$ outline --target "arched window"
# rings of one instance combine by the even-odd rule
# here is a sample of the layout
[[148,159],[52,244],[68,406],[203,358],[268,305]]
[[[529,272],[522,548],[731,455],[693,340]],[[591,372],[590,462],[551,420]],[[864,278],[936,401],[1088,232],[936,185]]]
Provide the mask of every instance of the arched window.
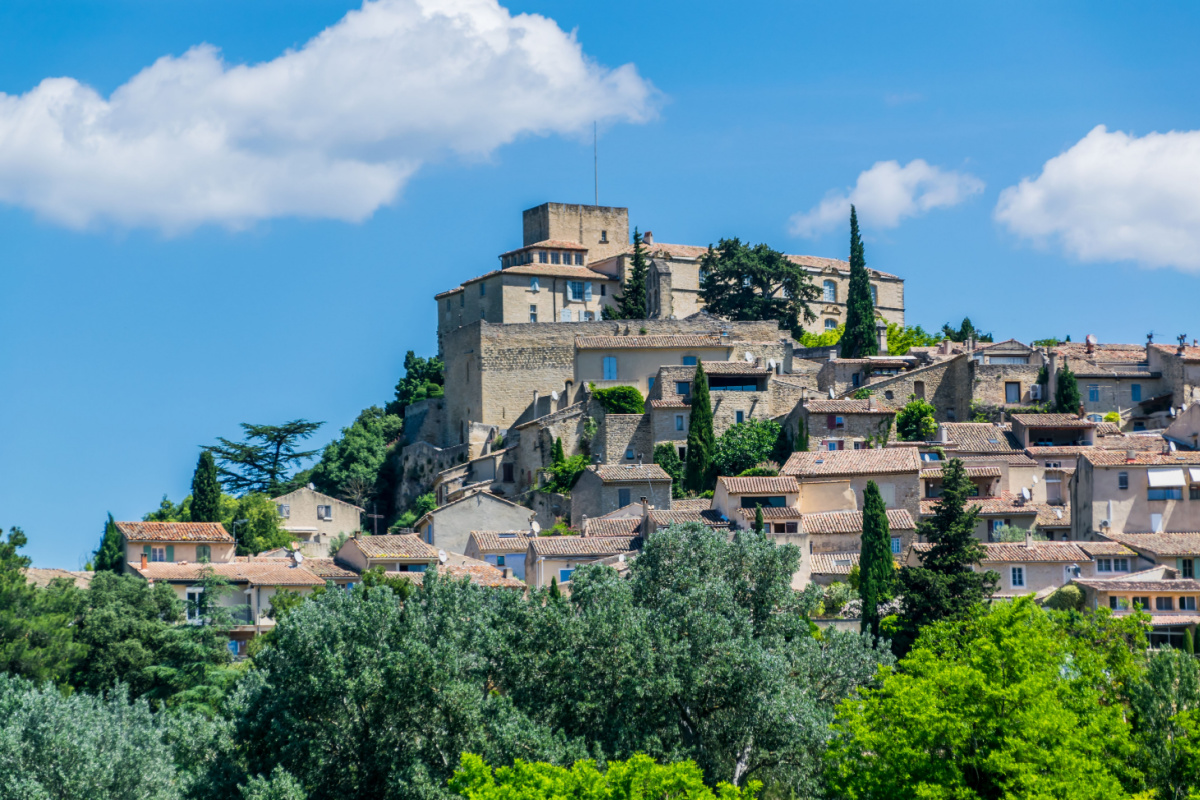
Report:
[[827,331],[831,331],[837,328],[837,321],[833,319],[825,319],[825,328]]
[[824,302],[837,302],[837,286],[835,281],[831,280],[827,280],[823,282],[824,292]]

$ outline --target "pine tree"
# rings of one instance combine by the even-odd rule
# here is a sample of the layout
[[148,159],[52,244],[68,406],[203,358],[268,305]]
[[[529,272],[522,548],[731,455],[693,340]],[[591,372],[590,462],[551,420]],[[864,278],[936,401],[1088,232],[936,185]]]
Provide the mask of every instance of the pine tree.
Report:
[[552,449],[552,465],[556,467],[562,465],[566,459],[563,443],[561,437],[558,437],[555,442]]
[[754,531],[760,534],[764,532],[764,519],[761,504],[756,504],[756,508],[754,526]]
[[700,362],[698,361],[693,384],[690,403],[690,413],[685,472],[685,487],[692,493],[700,493],[709,489],[715,480],[713,474],[713,456],[715,448],[715,438],[713,430],[713,416],[707,377]]
[[1069,414],[1078,414],[1082,400],[1075,376],[1065,359],[1064,364],[1057,374],[1057,381],[1055,393],[1055,412]]
[[840,341],[840,354],[842,358],[862,358],[879,353],[876,335],[874,303],[871,296],[869,277],[865,264],[865,252],[859,232],[855,208],[852,204],[850,221],[851,229],[850,260],[850,272],[847,302],[847,313],[845,330]]
[[877,608],[891,599],[895,576],[890,544],[891,538],[885,505],[878,487],[874,481],[868,481],[864,493],[864,504],[859,568],[860,592],[862,607],[862,632],[878,637],[880,617]]
[[633,251],[629,269],[625,277],[622,295],[613,298],[615,305],[603,308],[603,318],[608,319],[644,319],[648,318],[647,295],[647,279],[648,267],[645,250],[640,233],[635,227],[633,242]]
[[123,570],[122,555],[122,537],[115,524],[111,512],[108,516],[101,542],[92,560],[92,567],[94,571],[110,571],[119,573]]
[[190,509],[191,522],[221,522],[220,506],[221,491],[215,459],[210,451],[204,450],[200,455],[194,474],[192,484],[192,497]]

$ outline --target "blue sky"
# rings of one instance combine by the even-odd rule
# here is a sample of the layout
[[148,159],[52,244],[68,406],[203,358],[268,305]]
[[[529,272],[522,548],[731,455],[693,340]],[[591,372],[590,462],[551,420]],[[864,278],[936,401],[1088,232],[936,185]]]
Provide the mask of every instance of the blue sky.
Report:
[[[630,207],[631,222],[666,242],[705,244],[732,235],[794,253],[846,257],[846,225],[830,223],[852,197],[864,213],[868,264],[906,278],[908,320],[931,329],[966,316],[1000,336],[1098,335],[1102,341],[1143,341],[1145,333],[1200,335],[1182,298],[1197,296],[1200,190],[1198,7],[1187,4],[855,4],[511,3],[507,12],[549,17],[531,29],[484,0],[453,0],[459,15],[494,26],[479,37],[413,17],[414,0],[389,6],[410,29],[369,57],[337,27],[319,47],[305,44],[359,6],[333,2],[10,2],[0,5],[0,493],[0,524],[24,527],[36,564],[76,568],[96,545],[106,512],[129,520],[187,492],[199,445],[237,434],[239,421],[324,420],[321,446],[364,407],[389,400],[406,351],[433,352],[434,293],[496,266],[495,255],[520,244],[520,211],[545,201],[590,202],[593,193],[590,119],[600,118],[600,202]],[[503,59],[477,48],[516,27],[522,32]]]

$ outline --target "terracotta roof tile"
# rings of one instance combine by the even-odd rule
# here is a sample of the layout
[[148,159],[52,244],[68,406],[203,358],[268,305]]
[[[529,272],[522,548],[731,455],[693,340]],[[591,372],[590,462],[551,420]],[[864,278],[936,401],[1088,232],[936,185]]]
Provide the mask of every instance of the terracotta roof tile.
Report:
[[596,536],[603,537],[608,536],[633,537],[640,534],[642,517],[632,517],[610,518],[603,517],[588,519],[584,525],[583,535],[587,537]]
[[747,375],[760,376],[773,374],[773,372],[765,367],[744,361],[733,360],[735,361],[701,361],[705,374],[720,375]]
[[1164,453],[1160,451],[1136,451],[1132,460],[1128,459],[1125,450],[1119,449],[1108,450],[1104,449],[1096,449],[1082,455],[1081,457],[1096,466],[1108,467],[1117,466],[1183,466],[1200,464],[1200,451],[1179,451]]
[[1048,414],[1015,414],[1010,416],[1012,420],[1021,424],[1027,428],[1094,428],[1096,423],[1086,419],[1082,419],[1073,414],[1050,413]]
[[853,567],[858,565],[860,556],[859,552],[843,552],[839,553],[815,553],[810,555],[811,573],[815,575],[848,575]]
[[[984,477],[993,477],[997,478],[1001,477],[1001,471],[999,467],[987,466],[965,466],[964,470],[967,476],[971,478]],[[943,468],[939,467],[935,468],[921,469],[920,477],[924,479],[935,479],[943,477]]]
[[[858,534],[862,532],[862,521],[863,513],[859,511],[838,511],[804,514],[802,526],[805,533],[817,535]],[[908,531],[915,530],[915,524],[909,512],[903,509],[887,509],[889,531]]]
[[221,523],[169,522],[116,522],[117,529],[131,542],[173,541],[192,542],[233,543],[234,539],[224,528]]
[[393,534],[374,536],[359,536],[354,540],[365,556],[372,559],[391,558],[416,559],[437,559],[438,550],[422,540],[418,534]]
[[645,348],[683,348],[731,346],[731,339],[709,334],[678,334],[676,335],[628,335],[624,336],[604,335],[577,336],[575,341],[577,349],[622,349]]
[[1071,524],[1071,509],[1068,505],[1034,504],[1038,509],[1037,524],[1038,528],[1069,528]]
[[[1200,361],[1200,347],[1192,346],[1183,346],[1182,360],[1189,362]],[[1179,346],[1175,345],[1159,344],[1154,344],[1153,347],[1164,354],[1174,356],[1178,355]]]
[[1091,560],[1087,553],[1074,543],[1064,542],[1046,542],[1036,541],[1027,546],[1024,542],[984,543],[986,554],[981,562],[985,563],[1086,562]]
[[[801,519],[803,515],[799,508],[785,507],[764,507],[762,510],[764,520],[796,520]],[[756,508],[737,508],[736,512],[746,520],[753,521],[756,517]]]
[[151,562],[143,569],[139,563],[130,563],[131,570],[147,580],[162,580],[172,582],[199,581],[207,569],[233,583],[247,583],[252,586],[319,586],[325,584],[325,580],[302,566],[290,567],[281,559],[259,561],[211,564],[172,562]]
[[[972,497],[967,499],[966,507],[979,507],[981,515],[987,516],[1004,514],[1020,516],[1027,515],[1035,515],[1039,513],[1038,505],[1033,503],[1021,503],[1015,494],[1005,491],[998,496],[984,497]],[[921,499],[920,504],[920,512],[922,516],[931,516],[936,513],[936,507],[940,500],[936,499]]]
[[474,531],[470,532],[470,538],[474,540],[479,551],[485,553],[508,553],[525,552],[532,537],[531,530],[521,531]]
[[672,501],[672,511],[678,511],[689,510],[696,511],[705,510],[711,508],[711,499],[703,498],[685,498]]
[[1100,556],[1136,556],[1137,552],[1117,542],[1107,541],[1081,541],[1076,543],[1080,548],[1093,557]]
[[775,477],[759,476],[736,477],[724,476],[718,477],[718,483],[725,486],[728,493],[736,495],[747,494],[786,494],[799,492],[799,485],[794,477],[787,474]]
[[[469,579],[471,583],[482,586],[497,588],[526,589],[526,584],[518,579],[504,576],[501,570],[488,564],[478,565],[441,565],[437,567],[438,574],[453,580]],[[384,573],[388,577],[405,579],[417,585],[422,585],[425,573],[416,571],[388,571]]]
[[1151,552],[1162,557],[1200,557],[1200,532],[1160,533],[1126,533],[1121,534],[1106,534],[1115,542],[1137,550]]
[[800,478],[810,477],[862,475],[918,472],[921,464],[917,448],[887,448],[881,449],[805,452],[792,453],[780,473]]
[[1002,453],[1021,450],[1022,449],[1008,431],[991,423],[941,423],[940,429],[945,431],[947,439],[946,449],[972,453]]
[[722,529],[730,527],[730,522],[722,517],[721,513],[713,509],[673,508],[669,510],[652,511],[651,516],[657,526],[663,526],[687,523],[699,523],[709,527]]
[[671,476],[660,466],[656,464],[630,465],[618,465],[598,465],[590,468],[604,483],[658,481],[671,482]]
[[641,537],[598,536],[589,537],[571,536],[540,536],[530,542],[535,556],[558,557],[579,557],[613,555],[641,548]]
[[[1200,592],[1200,582],[1193,579],[1164,579],[1128,580],[1128,575],[1121,579],[1075,579],[1075,583],[1104,592],[1126,592],[1137,595],[1148,595],[1158,593],[1195,593]],[[1132,573],[1136,575],[1141,573]]]
[[657,410],[672,409],[679,410],[691,408],[688,404],[682,400],[664,399],[650,400],[651,408]]
[[579,243],[567,240],[549,239],[530,244],[502,253],[501,256],[511,255],[516,253],[535,248],[546,249],[554,249],[580,251],[588,251],[587,247]]
[[356,579],[360,574],[339,564],[334,558],[307,558],[302,563],[303,568],[320,578],[329,580],[338,579]]
[[879,402],[875,402],[874,407],[871,407],[871,401],[867,399],[808,399],[804,406],[808,413],[813,414],[875,414],[892,415],[896,413],[895,409],[883,407]]

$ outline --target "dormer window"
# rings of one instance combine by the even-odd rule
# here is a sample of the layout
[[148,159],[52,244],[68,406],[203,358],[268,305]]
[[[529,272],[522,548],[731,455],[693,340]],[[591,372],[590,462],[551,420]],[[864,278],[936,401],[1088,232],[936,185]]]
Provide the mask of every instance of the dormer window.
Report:
[[577,252],[575,255],[575,264],[583,266],[584,262],[584,254],[581,252]]
[[551,264],[560,264],[560,256],[559,252],[555,251],[550,254]]
[[538,251],[538,259],[539,263],[547,263],[547,255],[546,251]]

